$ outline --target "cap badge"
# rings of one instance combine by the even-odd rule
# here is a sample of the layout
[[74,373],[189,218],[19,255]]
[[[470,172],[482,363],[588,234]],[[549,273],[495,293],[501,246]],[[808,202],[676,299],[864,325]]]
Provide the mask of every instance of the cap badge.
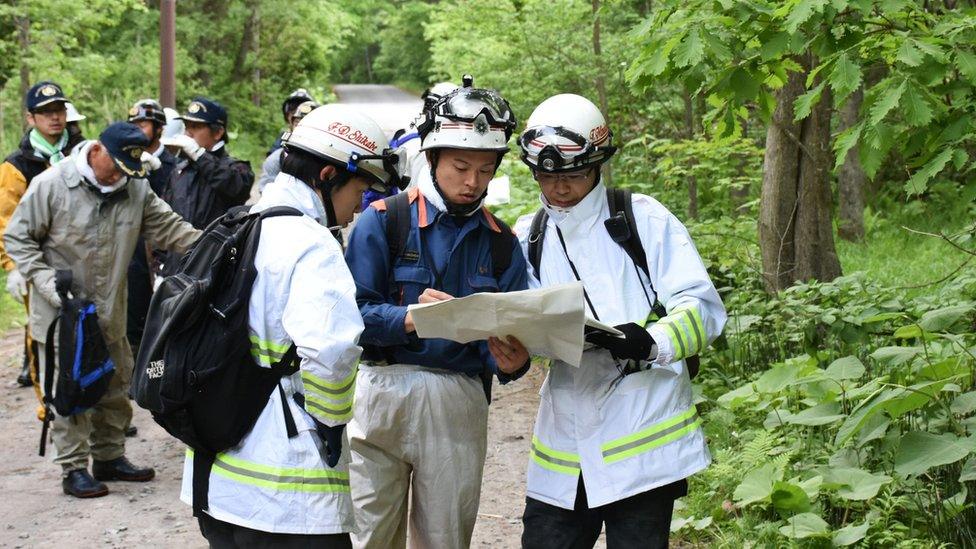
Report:
[[57,88],[52,85],[46,85],[39,90],[41,94],[47,97],[53,96],[57,94]]

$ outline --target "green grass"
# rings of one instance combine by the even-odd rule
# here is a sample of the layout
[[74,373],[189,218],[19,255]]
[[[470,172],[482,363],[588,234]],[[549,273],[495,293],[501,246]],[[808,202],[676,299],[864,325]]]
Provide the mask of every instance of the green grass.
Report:
[[26,317],[24,307],[15,301],[6,290],[6,272],[0,270],[0,334],[6,333],[10,329],[23,326],[26,322]]
[[[837,239],[837,250],[844,274],[849,274],[859,271],[865,272],[869,278],[884,286],[909,289],[910,295],[922,295],[937,291],[941,286],[941,281],[961,266],[969,257],[940,238],[914,233],[908,229],[936,234],[942,232],[948,235],[959,233],[973,219],[967,208],[960,207],[950,212],[941,211],[936,214],[911,207],[904,207],[902,212],[885,218],[866,211],[866,235],[863,241],[855,243]],[[962,269],[969,270],[976,268],[976,259]],[[889,207],[888,213],[896,208]]]

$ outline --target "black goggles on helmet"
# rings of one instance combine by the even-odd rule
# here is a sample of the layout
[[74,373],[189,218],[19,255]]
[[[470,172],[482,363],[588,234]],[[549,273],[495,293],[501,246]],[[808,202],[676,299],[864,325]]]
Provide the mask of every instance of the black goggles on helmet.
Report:
[[516,120],[508,102],[499,94],[493,90],[478,88],[461,88],[439,99],[432,109],[434,115],[457,121],[472,122],[482,114],[490,125],[504,128],[506,132],[510,132],[515,128]]
[[346,165],[346,170],[351,173],[360,173],[359,163],[368,160],[381,160],[384,170],[389,176],[388,182],[384,183],[376,176],[366,170],[361,171],[367,176],[371,182],[370,188],[380,192],[385,192],[394,185],[401,190],[405,189],[409,183],[410,177],[402,175],[406,172],[406,152],[401,149],[385,149],[381,155],[366,155],[352,152]]
[[[538,126],[526,130],[519,138],[519,144],[523,152],[523,161],[530,154],[536,156],[537,160],[535,168],[547,172],[570,170],[585,166],[596,161],[601,162],[613,155],[616,151],[616,147],[609,145],[596,145],[591,141],[576,132],[560,126]],[[554,142],[556,137],[568,140],[569,144]],[[607,139],[608,144],[612,138],[612,134]]]

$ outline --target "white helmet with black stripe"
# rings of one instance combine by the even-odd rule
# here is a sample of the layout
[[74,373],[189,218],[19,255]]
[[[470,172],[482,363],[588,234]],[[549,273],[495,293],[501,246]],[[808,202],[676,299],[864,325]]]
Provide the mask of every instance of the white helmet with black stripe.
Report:
[[584,97],[573,94],[559,94],[543,101],[531,114],[519,139],[522,161],[534,170],[548,173],[580,170],[592,166],[598,166],[607,161],[618,150],[612,144],[613,135],[606,123],[605,117],[593,103]]

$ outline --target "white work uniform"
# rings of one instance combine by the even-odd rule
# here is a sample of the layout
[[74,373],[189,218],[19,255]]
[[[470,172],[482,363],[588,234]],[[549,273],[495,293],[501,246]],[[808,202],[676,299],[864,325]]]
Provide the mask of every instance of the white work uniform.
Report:
[[[322,202],[309,186],[282,172],[251,211],[258,211],[277,206],[290,206],[303,212],[305,216],[281,216],[263,220],[255,263],[257,271],[249,305],[249,324],[252,356],[265,368],[278,361],[294,341],[301,361],[300,370],[280,382],[298,430],[297,437],[288,438],[280,391],[274,391],[254,426],[237,447],[217,455],[209,481],[209,515],[221,521],[266,532],[300,534],[334,534],[354,531],[354,519],[349,486],[348,455],[345,445],[337,467],[331,469],[323,460],[323,444],[316,432],[312,417],[329,426],[343,425],[351,419],[356,372],[361,348],[356,344],[364,326],[355,299],[355,286],[337,241],[323,225],[327,221]],[[192,459],[185,460],[181,500],[192,504]],[[299,407],[292,396],[297,392],[304,393],[306,411]]]
[[[572,511],[576,499],[579,475],[583,476],[589,508],[602,506],[680,480],[708,466],[711,460],[693,402],[689,375],[682,358],[695,354],[720,334],[726,320],[726,312],[685,227],[663,205],[646,195],[633,194],[633,207],[637,232],[646,251],[653,287],[669,314],[648,329],[659,346],[659,355],[651,369],[622,377],[608,350],[588,349],[579,368],[554,360],[543,386],[530,457],[527,496]],[[603,223],[609,216],[605,187],[600,183],[576,207],[561,211],[546,205],[549,215],[538,274],[529,266],[529,287],[547,287],[577,280],[566,256],[573,262],[600,321],[612,325],[632,322],[644,325],[651,313],[645,290],[653,303],[654,294],[623,248],[612,240]],[[532,215],[520,217],[515,229],[526,254]],[[565,239],[566,252],[560,242],[557,226]]]

